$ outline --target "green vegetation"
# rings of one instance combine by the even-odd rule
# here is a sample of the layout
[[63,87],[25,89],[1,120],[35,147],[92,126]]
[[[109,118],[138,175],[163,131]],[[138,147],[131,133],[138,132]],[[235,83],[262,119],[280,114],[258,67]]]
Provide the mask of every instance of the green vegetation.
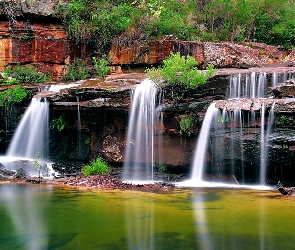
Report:
[[284,115],[280,115],[278,119],[278,122],[283,125],[284,123],[285,125],[287,121],[287,117]]
[[77,58],[76,57],[72,63],[68,65],[66,75],[64,76],[64,80],[69,81],[82,80],[86,79],[88,75],[87,73],[86,66],[85,62],[81,59]]
[[228,123],[230,121],[229,117],[224,117],[220,115],[220,116],[217,117],[217,122],[220,123]]
[[88,165],[83,166],[81,173],[85,176],[96,175],[108,174],[110,172],[110,168],[106,161],[102,160],[104,159],[100,157],[98,157]]
[[192,133],[193,128],[196,121],[191,115],[186,114],[182,116],[180,122],[180,135],[185,135],[190,136]]
[[125,1],[119,0],[112,1],[106,0],[99,1],[81,0],[69,0],[69,4],[65,8],[63,4],[60,12],[65,15],[64,22],[72,39],[79,41],[95,40],[97,52],[99,56],[103,54],[104,47],[116,36],[118,43],[130,41],[130,38],[146,38],[151,39],[171,35],[180,39],[189,40],[212,41],[236,41],[238,42],[251,40],[264,43],[289,47],[295,44],[295,12],[293,11],[295,7],[295,2],[287,0],[212,0],[205,1],[189,0],[172,0],[168,1],[160,0],[129,0]]
[[104,55],[99,59],[98,59],[94,57],[92,58],[94,65],[94,69],[95,67],[98,76],[102,78],[106,78],[104,77],[109,73],[110,69],[111,68],[107,65],[109,64],[107,60],[105,55]]
[[[22,66],[18,64],[19,65],[13,66],[9,65],[4,71],[4,74],[11,80],[7,80],[14,84],[19,83],[41,83],[46,82],[51,80],[51,76],[38,72],[37,68],[31,65],[27,66]],[[8,84],[6,85],[10,85],[12,84]]]
[[209,65],[206,70],[201,72],[197,68],[197,61],[193,57],[189,56],[183,57],[179,52],[175,54],[171,53],[168,59],[163,61],[163,66],[157,69],[152,68],[151,71],[149,68],[146,72],[150,79],[158,82],[161,75],[162,80],[170,85],[172,92],[173,98],[178,99],[182,98],[182,97],[185,92],[196,88],[200,85],[205,84],[206,80],[212,77],[215,71],[212,65]]
[[55,129],[55,128],[60,132],[69,127],[70,121],[70,117],[65,113],[64,113],[57,118],[52,119],[51,124],[50,122],[50,127],[51,129]]
[[43,160],[43,156],[38,152],[37,151],[35,158],[33,160],[34,164],[34,168],[38,173],[39,181],[40,183],[41,177],[41,172],[44,171],[48,171],[48,169],[46,165]]
[[12,106],[15,103],[19,103],[25,99],[28,95],[28,93],[22,86],[18,85],[18,86],[14,88],[10,88],[6,90],[2,91],[0,91],[0,106],[3,106],[4,108],[5,114],[9,114]]

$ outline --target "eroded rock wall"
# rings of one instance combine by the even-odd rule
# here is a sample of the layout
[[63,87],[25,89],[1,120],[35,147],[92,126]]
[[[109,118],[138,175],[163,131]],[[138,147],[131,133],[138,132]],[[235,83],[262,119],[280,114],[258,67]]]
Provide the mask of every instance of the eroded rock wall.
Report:
[[46,0],[42,1],[0,1],[0,71],[3,71],[6,66],[11,63],[16,64],[18,63],[23,65],[32,64],[37,67],[42,72],[50,73],[54,79],[58,79],[65,74],[65,65],[69,63],[70,53],[68,36],[63,27],[60,19],[55,16],[57,5],[55,1],[51,0]]

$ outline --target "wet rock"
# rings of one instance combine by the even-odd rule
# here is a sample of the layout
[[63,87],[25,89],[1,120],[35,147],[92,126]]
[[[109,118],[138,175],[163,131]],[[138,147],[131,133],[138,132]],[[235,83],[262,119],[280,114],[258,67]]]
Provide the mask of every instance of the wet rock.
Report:
[[286,98],[295,97],[295,79],[290,79],[292,80],[285,81],[287,82],[282,85],[274,87],[271,88],[272,93],[275,97],[276,98]]
[[121,160],[123,156],[120,148],[122,147],[122,142],[118,140],[118,138],[108,135],[103,142],[102,149],[102,151],[105,155],[110,160],[117,162]]
[[15,175],[15,171],[9,170],[5,168],[1,163],[0,165],[0,175],[8,177],[10,176],[14,176]]
[[163,189],[172,188],[176,186],[172,183],[162,182],[151,183],[141,184],[135,184],[123,182],[111,175],[95,175],[93,176],[84,177],[82,176],[72,177],[65,181],[64,184],[72,186],[84,187],[89,188],[95,188],[116,189],[149,189],[147,190]]
[[24,178],[28,176],[29,176],[29,175],[25,169],[24,168],[21,168],[17,169],[15,176],[17,178]]

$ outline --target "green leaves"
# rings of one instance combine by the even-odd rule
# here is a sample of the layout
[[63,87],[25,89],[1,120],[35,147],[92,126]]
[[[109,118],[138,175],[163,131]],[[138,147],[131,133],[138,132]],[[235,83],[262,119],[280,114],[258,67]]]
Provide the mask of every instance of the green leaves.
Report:
[[0,106],[4,106],[4,107],[6,114],[8,114],[11,108],[11,105],[14,103],[18,103],[25,99],[28,95],[28,92],[21,86],[19,85],[14,88],[10,88],[6,90],[2,91],[0,91]]
[[98,59],[94,57],[93,56],[92,60],[94,64],[94,67],[96,70],[98,76],[102,78],[106,78],[104,77],[109,73],[110,69],[111,68],[107,65],[109,64],[107,60],[105,55],[104,55],[99,59]]
[[156,83],[159,82],[159,75],[161,75],[163,81],[168,83],[171,87],[175,98],[177,99],[181,98],[186,91],[197,88],[200,85],[205,84],[206,80],[212,77],[215,71],[213,65],[209,65],[205,71],[199,71],[197,68],[197,61],[193,57],[189,56],[181,56],[179,52],[175,54],[171,53],[169,58],[163,61],[163,67],[158,69],[152,69],[145,71],[151,80],[155,80]]
[[82,175],[87,176],[93,175],[97,175],[106,174],[110,172],[110,168],[108,164],[100,157],[98,157],[88,165],[85,165],[82,169]]

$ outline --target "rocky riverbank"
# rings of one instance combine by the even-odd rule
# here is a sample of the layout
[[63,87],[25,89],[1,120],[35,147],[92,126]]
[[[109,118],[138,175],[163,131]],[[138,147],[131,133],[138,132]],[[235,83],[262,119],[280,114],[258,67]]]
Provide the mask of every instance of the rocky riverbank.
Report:
[[79,176],[57,179],[46,179],[35,177],[26,177],[22,178],[8,177],[2,177],[0,181],[6,181],[18,183],[29,183],[51,185],[56,185],[70,187],[84,188],[103,189],[120,189],[127,190],[131,189],[152,190],[158,190],[175,188],[175,184],[167,182],[156,182],[138,183],[134,184],[126,182],[121,181],[115,177],[109,174],[105,175]]

